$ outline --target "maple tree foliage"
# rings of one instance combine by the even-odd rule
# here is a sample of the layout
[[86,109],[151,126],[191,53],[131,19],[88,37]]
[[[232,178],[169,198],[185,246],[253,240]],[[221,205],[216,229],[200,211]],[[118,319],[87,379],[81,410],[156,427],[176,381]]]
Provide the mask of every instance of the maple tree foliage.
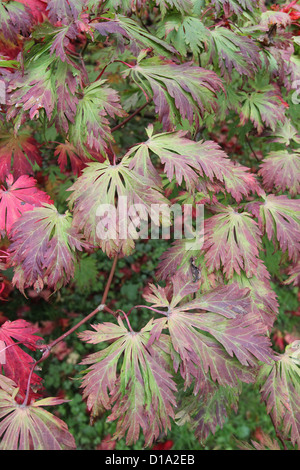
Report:
[[[300,365],[299,340],[291,341],[280,355],[272,345],[271,335],[280,307],[273,284],[299,287],[300,157],[299,83],[300,79],[299,2],[273,4],[256,0],[150,0],[1,0],[0,7],[0,203],[1,271],[12,273],[10,285],[26,296],[28,292],[56,294],[74,280],[77,266],[93,252],[100,252],[112,266],[100,305],[83,320],[48,345],[43,342],[37,326],[22,318],[5,321],[0,327],[0,448],[10,450],[74,450],[76,436],[72,436],[66,423],[45,408],[63,404],[67,400],[48,396],[43,387],[43,363],[52,353],[55,346],[85,323],[79,338],[90,353],[82,357],[81,389],[92,423],[106,414],[108,422],[116,422],[113,440],[125,438],[126,445],[133,445],[142,437],[147,448],[175,427],[188,424],[201,444],[230,418],[231,410],[237,411],[243,384],[256,384],[279,441],[264,433],[251,443],[239,442],[240,449],[279,449],[287,444],[300,448]],[[193,236],[204,240],[196,245],[186,233],[167,248],[156,267],[156,277],[144,288],[144,305],[133,305],[128,311],[112,310],[107,298],[118,259],[132,255],[137,240],[146,238],[153,227],[175,233],[176,215],[170,216],[173,204],[185,213],[189,204],[194,215],[201,206],[204,212],[203,226]],[[136,331],[132,327],[137,310],[147,311],[148,321]],[[102,223],[100,207],[114,208],[113,217]],[[94,321],[93,316],[103,311],[111,315],[111,321]],[[276,271],[269,259],[271,246],[278,265]],[[5,287],[4,273],[0,283],[0,297]],[[136,130],[127,131],[129,120]],[[124,222],[130,227],[124,238]]]

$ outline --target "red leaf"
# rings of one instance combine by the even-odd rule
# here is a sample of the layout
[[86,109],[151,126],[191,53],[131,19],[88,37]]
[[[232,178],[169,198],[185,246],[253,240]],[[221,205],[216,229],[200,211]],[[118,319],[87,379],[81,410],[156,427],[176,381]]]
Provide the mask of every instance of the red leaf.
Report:
[[47,0],[18,0],[18,2],[24,4],[30,12],[36,22],[42,22],[46,19],[47,15],[46,9],[47,5]]
[[[34,334],[38,331],[38,329],[26,321],[21,319],[19,319],[12,322],[8,321],[3,324],[0,328],[0,340],[4,342],[7,348],[5,351],[5,363],[2,365],[5,375],[14,381],[20,389],[21,394],[26,392],[27,387],[28,377],[32,367],[33,362],[33,358],[22,349],[14,340],[25,345],[25,346],[33,351],[37,349],[37,342],[42,340],[42,338]],[[31,384],[39,385],[42,379],[33,372],[31,379]]]
[[2,185],[2,190],[0,187],[0,230],[6,230],[7,234],[9,234],[13,223],[25,212],[34,208],[42,205],[42,203],[51,203],[50,197],[44,192],[35,187],[36,180],[31,177],[24,175],[19,178],[13,183],[13,176],[9,175],[6,180],[7,186],[6,190]]
[[89,160],[84,153],[80,152],[70,143],[67,141],[64,143],[60,143],[56,148],[54,155],[58,157],[58,162],[61,172],[63,172],[67,166],[68,159],[69,157],[72,169],[74,174],[79,175],[81,171],[85,166],[85,165]]
[[28,133],[19,133],[17,137],[11,134],[1,134],[0,151],[0,180],[4,180],[12,171],[15,178],[25,174],[33,174],[32,165],[36,162],[40,167],[42,163],[37,141]]

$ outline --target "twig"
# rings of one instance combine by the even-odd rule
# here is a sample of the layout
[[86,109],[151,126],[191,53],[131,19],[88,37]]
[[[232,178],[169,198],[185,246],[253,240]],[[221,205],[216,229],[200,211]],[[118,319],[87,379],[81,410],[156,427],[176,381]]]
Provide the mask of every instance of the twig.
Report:
[[257,161],[260,162],[260,161],[252,146],[252,145],[246,133],[245,136],[245,137],[248,144],[250,148],[250,149],[254,155]]
[[152,101],[150,100],[148,101],[137,109],[129,116],[123,121],[116,126],[111,129],[111,132],[113,132],[124,126],[126,124],[141,111]]
[[26,394],[24,400],[22,404],[23,407],[27,406],[29,395],[31,378],[35,367],[49,357],[50,353],[54,346],[77,330],[78,328],[89,320],[100,311],[106,310],[109,313],[115,314],[109,308],[105,306],[105,305],[116,267],[118,259],[118,254],[114,258],[110,273],[108,278],[104,292],[102,298],[101,304],[99,305],[89,314],[65,333],[47,345],[42,345],[38,348],[43,351],[42,357],[34,362],[29,375],[27,385]]

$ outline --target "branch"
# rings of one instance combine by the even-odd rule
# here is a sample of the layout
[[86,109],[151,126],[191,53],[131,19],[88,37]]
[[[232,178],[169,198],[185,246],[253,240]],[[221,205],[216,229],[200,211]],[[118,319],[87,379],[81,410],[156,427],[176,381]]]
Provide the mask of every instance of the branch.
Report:
[[35,360],[31,369],[28,379],[26,393],[22,406],[26,406],[28,402],[30,386],[31,378],[33,372],[36,366],[48,358],[54,346],[64,339],[70,335],[86,322],[99,312],[104,310],[109,313],[114,314],[109,308],[104,305],[106,301],[117,264],[118,258],[118,254],[114,258],[110,273],[108,278],[104,292],[102,298],[101,304],[89,314],[65,333],[47,345],[43,345],[39,346],[39,349],[44,351],[41,358],[39,360]]
[[102,298],[101,303],[99,306],[88,315],[82,319],[82,320],[69,330],[55,340],[50,343],[45,349],[50,351],[55,345],[67,337],[75,331],[83,324],[86,322],[96,314],[100,311],[104,310],[105,309],[107,311],[105,304],[114,274],[117,263],[118,258],[118,254],[114,258],[114,259],[110,273],[106,285]]
[[148,100],[148,101],[137,109],[132,114],[119,124],[111,129],[111,132],[113,132],[124,126],[126,124],[149,104],[152,100]]
[[257,161],[260,162],[260,160],[257,155],[253,148],[251,143],[247,134],[245,134],[245,137],[248,144],[250,148],[250,149],[254,155]]

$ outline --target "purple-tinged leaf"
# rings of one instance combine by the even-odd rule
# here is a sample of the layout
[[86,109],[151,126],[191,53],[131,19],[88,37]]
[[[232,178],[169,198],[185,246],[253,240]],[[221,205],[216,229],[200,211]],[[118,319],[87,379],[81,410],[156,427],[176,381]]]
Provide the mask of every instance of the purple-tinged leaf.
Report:
[[82,237],[72,225],[72,218],[68,211],[64,214],[59,214],[54,206],[49,204],[44,204],[44,207],[34,209],[23,214],[21,218],[14,224],[12,234],[12,243],[9,248],[10,255],[9,259],[11,265],[16,267],[14,277],[12,282],[24,293],[25,288],[33,286],[36,290],[41,290],[46,283],[48,287],[57,289],[66,284],[73,278],[75,265],[75,249],[80,250],[87,245],[82,239]]
[[75,450],[75,440],[68,430],[67,425],[60,419],[41,407],[46,406],[58,405],[67,401],[54,398],[48,398],[37,401],[27,406],[21,405],[15,401],[16,390],[12,395],[3,390],[0,390],[0,436],[1,438],[0,449],[5,450]]
[[213,43],[211,41],[210,61],[217,57],[220,68],[223,75],[230,77],[233,70],[236,70],[240,75],[253,76],[258,70],[261,67],[260,52],[259,48],[254,41],[246,36],[242,36],[226,28],[219,27],[211,31]]
[[62,22],[64,24],[69,24],[73,21],[76,20],[84,7],[86,3],[86,0],[48,0],[48,4],[47,8],[48,12],[48,17],[52,23]]
[[[170,418],[174,418],[173,406],[176,406],[174,394],[176,387],[169,372],[169,357],[165,351],[168,347],[168,339],[163,336],[149,347],[149,340],[153,326],[152,320],[139,332],[127,331],[119,317],[118,325],[106,323],[93,326],[96,332],[86,331],[80,334],[80,338],[84,341],[95,344],[108,340],[115,342],[102,351],[92,354],[83,360],[82,364],[91,364],[83,381],[84,397],[88,397],[88,407],[92,412],[92,416],[96,416],[101,408],[112,409],[109,421],[118,420],[115,438],[120,438],[127,434],[126,441],[128,445],[135,443],[139,437],[141,429],[145,437],[145,444],[150,445],[162,431],[166,432],[170,427]],[[120,375],[117,379],[117,364],[121,363]]]
[[[180,301],[193,290],[187,289],[188,283],[180,278],[178,273],[172,280],[173,284],[173,298],[169,300],[166,291],[159,287],[150,286],[152,293],[146,294],[145,299],[156,307],[165,308],[164,318],[155,320],[155,326],[153,332],[153,338],[157,339],[162,331],[167,328],[170,334],[172,343],[175,353],[173,357],[175,371],[180,366],[180,372],[185,381],[185,387],[190,386],[194,379],[194,393],[200,388],[203,381],[209,372],[212,379],[222,385],[236,386],[239,380],[249,382],[253,379],[252,373],[247,367],[257,367],[257,359],[269,363],[273,356],[269,340],[266,335],[267,328],[255,315],[248,313],[250,309],[250,303],[245,290],[240,291],[236,285],[226,286],[209,293],[204,294],[189,302],[178,305]],[[209,332],[213,338],[203,335],[204,331]]]
[[217,427],[222,428],[232,408],[237,411],[238,402],[240,391],[238,387],[234,388],[230,387],[221,387],[215,383],[211,382],[207,382],[208,386],[206,385],[205,392],[201,389],[197,396],[184,396],[179,410],[176,414],[176,423],[180,426],[188,423],[195,434],[200,443],[204,444],[210,433],[215,434]]
[[130,75],[134,81],[138,83],[142,88],[147,96],[153,98],[156,112],[157,112],[165,130],[171,130],[175,124],[182,121],[182,119],[187,119],[191,125],[196,122],[203,116],[205,111],[210,112],[216,111],[217,107],[216,98],[216,93],[224,88],[220,79],[214,72],[200,67],[194,66],[190,63],[185,63],[179,65],[170,61],[167,62],[155,57],[153,58],[141,60],[137,65],[125,71],[125,75]]
[[268,414],[270,414],[276,427],[280,429],[285,439],[291,438],[292,443],[300,445],[300,364],[300,341],[295,341],[287,347],[285,353],[281,355],[274,361],[272,365],[263,365],[259,373],[258,382],[260,386],[261,398],[266,404]]
[[300,152],[295,151],[292,153],[285,150],[281,150],[279,151],[274,151],[269,153],[266,158],[262,160],[258,174],[263,177],[263,183],[265,190],[269,192],[274,189],[278,192],[287,190],[293,197],[300,193]]
[[117,116],[121,117],[126,114],[122,109],[119,101],[119,97],[116,91],[104,84],[105,80],[99,80],[86,87],[83,91],[83,96],[76,104],[77,109],[73,124],[70,125],[70,141],[77,147],[84,150],[85,145],[103,154],[106,150],[109,142],[113,142],[110,125],[108,118]]
[[267,234],[268,239],[274,242],[278,241],[280,247],[283,252],[287,251],[290,259],[294,262],[298,261],[300,249],[299,227],[300,219],[300,199],[293,200],[284,195],[276,196],[271,194],[264,197],[265,201],[264,203],[258,202],[250,203],[247,207],[258,219],[260,229]]
[[149,151],[157,155],[164,166],[164,170],[170,182],[175,177],[178,184],[181,185],[184,180],[188,190],[195,190],[199,185],[199,176],[214,182],[218,180],[233,197],[240,203],[243,196],[247,196],[252,192],[256,192],[260,194],[261,190],[254,176],[250,173],[248,168],[240,165],[236,165],[230,161],[228,157],[218,144],[212,141],[204,141],[195,142],[186,138],[186,132],[182,131],[159,134],[152,136],[152,129],[150,126],[147,130],[149,137],[147,141],[132,148],[126,155],[130,160],[130,168],[134,168],[138,173],[150,179],[156,185],[159,180],[159,174],[152,164]]
[[252,12],[254,8],[256,8],[259,4],[259,0],[212,0],[212,2],[211,2],[215,7],[217,11],[217,13],[220,13],[220,9],[223,8],[225,14],[228,15],[232,12],[238,15],[243,14],[245,10],[246,11],[248,10]]
[[282,100],[279,89],[272,85],[270,85],[259,91],[254,91],[250,93],[242,92],[240,94],[241,102],[240,125],[244,125],[249,120],[254,124],[259,134],[262,132],[265,126],[269,127],[274,131],[279,122],[284,122],[285,118],[285,108],[287,104]]
[[224,273],[227,279],[231,278],[235,272],[239,274],[244,271],[247,277],[251,277],[256,274],[259,261],[259,251],[261,247],[261,233],[257,223],[253,219],[248,212],[239,213],[233,208],[219,205],[217,209],[217,214],[205,220],[205,240],[204,244],[205,258],[208,267],[210,271],[217,270],[223,267]]
[[0,140],[0,180],[4,181],[7,176],[13,172],[15,179],[25,174],[33,174],[32,165],[37,164],[41,167],[42,161],[38,143],[28,132],[21,131],[16,135],[9,133],[2,133]]
[[27,36],[33,23],[33,18],[28,9],[21,3],[16,1],[10,2],[2,1],[0,4],[0,21],[1,31],[3,34],[4,38],[9,40],[13,42],[17,40],[18,35],[20,32],[23,36]]

